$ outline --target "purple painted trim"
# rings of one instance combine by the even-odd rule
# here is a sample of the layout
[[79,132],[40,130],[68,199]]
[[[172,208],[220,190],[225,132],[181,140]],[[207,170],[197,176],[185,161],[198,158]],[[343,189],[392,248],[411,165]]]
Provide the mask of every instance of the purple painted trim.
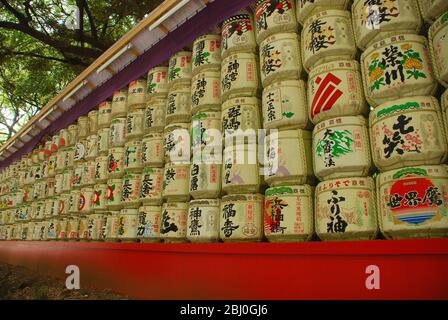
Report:
[[76,121],[78,117],[86,114],[100,103],[108,98],[116,91],[124,87],[137,78],[145,74],[152,68],[161,64],[174,54],[190,44],[203,33],[239,10],[254,3],[256,0],[215,0],[189,20],[175,30],[170,33],[152,48],[141,55],[129,65],[102,85],[89,94],[87,97],[80,101],[67,112],[62,115],[36,136],[28,142],[16,152],[0,163],[0,169],[8,166],[15,161],[21,158],[25,154],[32,151],[33,149],[45,135],[52,134]]

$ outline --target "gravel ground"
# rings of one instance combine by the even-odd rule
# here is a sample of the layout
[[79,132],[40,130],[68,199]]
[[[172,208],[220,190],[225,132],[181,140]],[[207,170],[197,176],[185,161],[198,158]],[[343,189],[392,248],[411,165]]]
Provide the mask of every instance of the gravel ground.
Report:
[[65,288],[65,280],[58,279],[42,275],[38,275],[26,268],[18,266],[14,266],[6,264],[0,264],[0,300],[127,300],[133,298],[118,294],[106,289],[102,290],[90,288],[86,288],[78,290],[69,290]]

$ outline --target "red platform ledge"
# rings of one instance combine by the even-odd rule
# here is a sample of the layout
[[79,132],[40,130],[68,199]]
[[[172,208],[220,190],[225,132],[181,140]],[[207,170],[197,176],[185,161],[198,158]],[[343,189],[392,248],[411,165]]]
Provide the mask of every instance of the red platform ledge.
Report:
[[[0,261],[28,267],[38,272],[55,276],[62,279],[66,278],[65,270],[68,265],[76,265],[80,268],[81,284],[102,288],[107,288],[139,298],[154,299],[448,299],[448,239],[422,239],[416,240],[286,243],[208,244],[140,244],[118,243],[50,242],[0,242]],[[366,286],[366,267],[374,264],[380,269],[380,290],[369,290]]]

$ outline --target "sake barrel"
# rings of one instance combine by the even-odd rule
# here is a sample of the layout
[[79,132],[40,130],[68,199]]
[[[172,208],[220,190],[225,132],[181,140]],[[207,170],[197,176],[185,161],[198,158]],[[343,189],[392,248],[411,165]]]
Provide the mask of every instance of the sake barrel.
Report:
[[211,34],[207,34],[199,37],[193,42],[192,61],[192,73],[196,74],[208,68],[219,68],[221,65],[221,39],[220,35]]
[[177,164],[173,163],[166,163],[164,171],[164,176],[162,194],[164,200],[175,202],[176,201],[186,201],[190,199],[189,190],[189,179],[190,165],[181,163]]
[[106,216],[106,220],[105,233],[106,233],[105,240],[109,242],[114,242],[118,240],[118,227],[119,217],[120,211],[112,211]]
[[[70,133],[68,129],[69,128],[64,128],[60,130],[59,135],[59,144],[60,148],[63,148],[69,146],[68,144],[70,143]],[[30,165],[32,164],[32,160],[29,164]]]
[[[45,191],[45,197],[52,197],[56,195],[55,190],[55,179],[53,178],[49,178],[46,180]],[[16,206],[22,204],[23,198],[23,193],[22,196],[19,196],[19,193],[16,193],[15,202],[14,202]]]
[[192,243],[217,242],[219,239],[219,227],[220,205],[219,199],[202,199],[198,200],[194,200],[190,201],[187,222],[187,239]]
[[222,25],[221,42],[222,46],[221,51],[221,55],[222,59],[226,58],[230,54],[237,52],[250,52],[255,53],[257,45],[255,37],[253,20],[251,12],[243,9],[236,14],[224,20]]
[[[55,202],[58,203],[56,199],[56,197],[49,197],[45,199],[45,206],[43,219],[49,219],[53,216],[57,215],[57,208],[56,210],[54,209],[58,207],[56,205],[55,207]],[[15,221],[18,222],[19,220],[17,215]]]
[[111,122],[109,133],[109,146],[110,148],[124,146],[126,139],[127,126],[128,122],[126,117],[120,117],[118,118],[113,118]]
[[238,195],[227,195],[222,197],[220,208],[220,238],[225,242],[236,242],[257,241],[261,241],[263,234],[263,196],[260,194],[242,194]]
[[73,170],[71,169],[65,169],[63,173],[63,177],[62,192],[67,192],[71,191],[72,187],[73,177]]
[[448,35],[448,10],[430,27],[428,36],[433,65],[434,73],[437,79],[444,87],[448,88],[448,45],[447,41]]
[[32,204],[32,210],[34,218],[35,221],[39,221],[43,219],[44,217],[45,206],[45,202],[41,201],[34,201]]
[[[54,177],[56,174],[56,154],[52,154],[48,159],[47,174],[48,177]],[[15,176],[17,177],[17,173]],[[14,181],[16,181],[15,179]]]
[[98,122],[99,114],[98,110],[93,110],[88,113],[89,132],[90,135],[96,134],[98,130]]
[[202,155],[202,157],[194,157],[190,169],[189,193],[195,199],[201,199],[218,198],[221,192],[222,177],[221,176],[221,162],[222,160],[220,152],[219,157],[220,158],[207,155]]
[[187,227],[188,203],[182,202],[172,202],[170,203],[164,203],[162,209],[161,219],[160,226],[160,238],[167,242],[186,242]]
[[354,59],[357,52],[351,22],[351,17],[350,12],[342,10],[329,10],[322,11],[308,18],[304,23],[301,38],[301,50],[304,68],[309,72],[311,68],[323,63],[337,60]]
[[359,63],[354,60],[340,60],[322,64],[311,69],[308,78],[307,90],[308,96],[308,108],[310,120],[315,124],[328,119],[336,117],[363,115],[368,115],[368,107],[365,100]]
[[147,100],[152,99],[156,97],[164,97],[167,95],[168,91],[167,83],[168,79],[167,74],[168,76],[168,67],[156,67],[149,70],[147,77],[147,87],[146,94]]
[[420,6],[420,11],[423,17],[426,22],[431,23],[436,19],[442,14],[448,10],[448,3],[444,0],[418,0],[419,8]]
[[162,167],[164,162],[164,151],[163,147],[164,143],[163,136],[161,133],[150,133],[145,135],[142,141],[141,148],[141,161],[143,166],[154,167]]
[[217,153],[221,153],[221,129],[222,125],[221,120],[221,111],[201,111],[196,113],[192,116],[191,137],[192,151],[195,152],[204,148],[210,149],[216,147],[217,149]]
[[107,181],[108,177],[108,157],[106,156],[100,156],[96,158],[95,165],[95,174],[94,179],[95,177],[95,183],[103,183]]
[[[74,167],[75,151],[76,149],[73,147],[66,147],[65,149],[64,147],[65,157],[65,164],[64,164],[67,169],[73,168]],[[64,170],[65,172],[65,169]]]
[[46,221],[47,225],[47,235],[46,240],[55,240],[57,239],[56,226],[56,220],[53,219]]
[[164,168],[157,168],[145,167],[142,172],[141,179],[141,189],[140,198],[141,202],[145,205],[158,205],[162,203],[162,186],[164,174]]
[[436,91],[437,84],[432,71],[431,63],[428,51],[428,41],[422,36],[406,34],[400,34],[375,43],[368,48],[361,56],[361,68],[363,79],[364,90],[367,100],[371,106],[375,107],[383,103],[405,97],[425,95],[431,95]]
[[102,212],[107,210],[107,202],[109,189],[108,191],[108,186],[105,182],[100,184],[95,184],[93,189],[94,193],[93,198],[93,210],[97,213]]
[[289,185],[309,183],[314,181],[311,152],[311,133],[300,129],[295,130],[288,130],[271,133],[267,138],[265,142],[265,170],[265,181],[271,186]]
[[165,127],[164,134],[164,153],[165,151],[164,159],[166,163],[171,162],[185,162],[190,160],[190,137],[189,133],[190,129],[190,124],[184,123],[174,123]]
[[82,180],[81,185],[84,186],[91,186],[96,183],[95,182],[95,181],[96,161],[86,161],[83,166]]
[[82,177],[84,170],[84,163],[79,164],[81,165],[77,165],[73,171],[72,179],[72,183],[71,184],[72,188],[76,188],[77,189],[81,188],[82,184]]
[[55,171],[56,173],[60,173],[63,172],[66,167],[66,162],[67,152],[64,150],[59,150],[56,156]]
[[166,124],[166,110],[167,106],[166,103],[166,99],[157,99],[153,100],[150,100],[147,104],[145,111],[144,127],[144,131],[146,134],[154,132],[162,132]]
[[88,160],[93,160],[97,157],[98,153],[98,135],[94,134],[93,135],[89,135],[86,139],[86,150],[85,159]]
[[78,232],[80,221],[79,217],[75,216],[73,216],[67,219],[67,240],[71,240],[74,241],[78,240],[79,236]]
[[78,140],[78,126],[75,124],[73,124],[68,126],[69,136],[68,143],[67,141],[67,146],[74,146],[75,144]]
[[245,145],[227,146],[224,150],[223,154],[222,175],[222,189],[226,194],[249,193],[255,193],[259,191],[262,182],[259,170],[258,160],[257,145],[255,144],[243,144]]
[[167,98],[166,111],[166,125],[174,122],[190,122],[191,114],[191,87],[190,82],[183,84],[179,84],[172,86],[170,90]]
[[122,147],[117,147],[115,148],[111,148],[109,149],[108,160],[108,177],[111,178],[118,178],[123,176],[124,172],[124,163],[125,157],[124,148]]
[[68,210],[70,215],[77,215],[79,212],[79,208],[80,200],[81,190],[72,190],[71,192],[70,190],[69,203],[69,210]]
[[340,117],[327,120],[316,125],[313,131],[313,163],[314,173],[319,180],[324,180],[347,177],[358,177],[367,176],[371,169],[372,163],[370,149],[369,136],[366,119],[361,116],[351,116],[347,117]]
[[87,153],[87,143],[85,139],[79,141],[75,144],[74,151],[74,157],[73,155],[74,162],[81,162],[85,160],[85,157]]
[[69,214],[70,196],[70,194],[68,193],[63,193],[58,197],[59,205],[59,215],[62,216],[68,216]]
[[89,239],[95,241],[101,240],[100,239],[100,235],[102,232],[104,221],[104,219],[103,214],[93,214],[89,216],[88,217],[88,225],[87,223],[88,229]]
[[324,241],[347,240],[367,240],[376,238],[378,228],[376,215],[375,188],[373,179],[369,177],[360,177],[356,178],[347,178],[335,179],[322,182],[316,187],[315,208],[315,222],[316,232],[320,239]]
[[118,239],[125,241],[132,241],[137,239],[138,215],[138,209],[132,208],[121,209],[118,221]]
[[98,128],[106,128],[110,126],[110,123],[112,119],[112,103],[109,101],[104,101],[99,104],[98,109],[99,114],[98,115]]
[[56,195],[60,195],[62,193],[63,179],[63,174],[58,174],[55,176],[55,180],[54,191]]
[[142,141],[137,139],[138,140],[133,140],[126,142],[124,150],[125,150],[124,167],[125,172],[132,172],[141,171],[143,166],[142,161]]
[[37,240],[42,241],[48,240],[47,239],[47,226],[48,228],[47,222],[40,222],[38,227],[37,230]]
[[[51,145],[51,150],[52,154],[53,154],[57,153],[60,147],[59,143],[60,141],[59,134],[56,134],[52,136]],[[18,163],[18,165],[17,169],[20,170],[20,163]]]
[[235,53],[230,55],[222,61],[221,74],[221,97],[222,101],[226,101],[227,99],[242,96],[257,96],[261,89],[260,78],[258,68],[258,64],[259,64],[257,55],[253,53]]
[[444,162],[447,157],[448,148],[446,136],[444,132],[441,113],[437,99],[430,97],[424,97],[420,96],[400,99],[383,104],[371,111],[369,120],[370,124],[370,131],[372,143],[372,155],[375,165],[382,171],[389,170],[411,166],[439,164]]
[[259,44],[270,35],[282,32],[296,32],[298,27],[295,8],[295,1],[291,0],[284,0],[280,1],[272,0],[257,0],[255,4],[256,5],[255,12],[256,39]]
[[79,209],[79,213],[82,215],[88,214],[92,213],[94,205],[93,200],[94,202],[94,191],[93,187],[87,187],[81,189],[80,198]]
[[307,107],[305,84],[303,80],[284,80],[275,82],[264,88],[262,98],[263,129],[276,129],[281,128],[285,129],[290,128],[299,128],[303,129],[309,126]]
[[120,210],[123,206],[122,201],[121,203],[122,195],[122,179],[109,179],[107,182],[108,192],[106,205],[108,210]]
[[136,79],[138,80],[131,81],[128,87],[127,106],[128,110],[131,111],[138,109],[143,109],[145,108],[146,100],[146,95],[147,83],[146,79]]
[[225,141],[229,142],[236,138],[238,143],[244,143],[237,139],[243,136],[256,136],[261,124],[260,113],[260,100],[254,97],[242,97],[240,98],[235,98],[227,100],[223,103],[221,116],[222,120],[222,129]]
[[98,130],[98,134],[97,149],[98,155],[107,155],[109,148],[109,142],[110,128],[108,127],[106,128],[101,128]]
[[89,133],[89,124],[88,117],[86,116],[80,116],[77,120],[77,132],[78,130],[77,137],[79,139],[83,139],[87,137]]
[[89,235],[88,224],[88,220],[89,220],[87,216],[80,216],[79,219],[79,223],[78,236],[79,240],[86,241],[90,240]]
[[160,224],[162,208],[161,206],[140,206],[138,213],[138,218],[137,237],[143,242],[160,242]]
[[125,117],[127,113],[127,103],[128,89],[126,88],[122,88],[121,90],[117,91],[114,92],[112,99],[112,109],[111,114],[112,118],[117,117]]
[[365,50],[368,46],[375,42],[398,33],[406,33],[419,34],[422,24],[422,20],[420,16],[418,7],[417,0],[383,0],[378,2],[361,0],[355,0],[352,9],[353,23],[355,38],[357,45],[361,50]]
[[201,111],[212,110],[220,111],[221,106],[220,73],[220,69],[208,69],[198,73],[192,78],[191,87],[191,112],[194,113]]
[[144,110],[135,110],[137,111],[128,112],[126,120],[126,133],[125,135],[127,140],[133,139],[140,138],[143,136],[144,130],[143,121],[144,123]]
[[303,25],[305,21],[309,16],[313,15],[319,11],[331,9],[338,9],[342,10],[347,9],[351,1],[352,0],[297,0],[297,19],[299,23]]
[[58,219],[56,225],[56,236],[57,240],[66,240],[67,236],[67,229],[68,219],[66,218],[62,219]]
[[297,80],[300,78],[302,71],[302,67],[300,54],[299,39],[297,33],[293,32],[289,33],[280,33],[269,36],[260,44],[260,60],[261,80],[264,88],[275,81],[284,80]]
[[447,237],[448,233],[448,215],[447,217],[448,206],[447,202],[448,196],[448,166],[444,165],[409,167],[402,169],[398,169],[380,173],[377,178],[378,206],[378,218],[381,232],[389,239],[414,238],[432,238]]
[[129,172],[124,175],[122,185],[122,190],[121,201],[124,208],[136,208],[140,206],[141,200],[140,202],[141,188],[141,172],[137,172],[129,173]]
[[192,52],[188,51],[180,51],[172,56],[169,61],[168,76],[168,87],[169,91],[174,84],[185,83],[190,84],[192,76]]

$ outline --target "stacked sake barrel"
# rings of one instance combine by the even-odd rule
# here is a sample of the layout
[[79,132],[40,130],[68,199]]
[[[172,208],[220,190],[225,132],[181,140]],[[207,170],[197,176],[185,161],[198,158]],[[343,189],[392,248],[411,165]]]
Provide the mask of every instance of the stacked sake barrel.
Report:
[[298,21],[302,24],[301,39],[301,49],[303,65],[308,75],[307,91],[309,119],[315,125],[312,135],[312,152],[314,174],[320,181],[315,190],[314,220],[316,233],[321,240],[374,239],[377,233],[377,229],[374,180],[369,177],[372,165],[366,116],[368,110],[363,91],[360,66],[356,60],[357,50],[353,34],[351,14],[348,10],[349,1],[322,1],[299,1],[297,8]]
[[221,127],[221,97],[220,84],[221,74],[220,70],[221,64],[221,37],[217,29],[212,31],[196,39],[193,44],[192,61],[192,75],[190,100],[191,104],[191,151],[192,155],[189,176],[189,193],[192,199],[189,203],[187,219],[186,238],[192,242],[216,242],[219,238],[219,222],[221,186],[221,168],[222,148],[220,131]]
[[[400,0],[374,5],[368,2],[357,0],[352,5],[353,23],[357,46],[362,50],[361,61],[365,96],[372,109],[369,118],[370,137],[373,162],[380,172],[376,179],[378,218],[380,229],[387,238],[428,237],[448,236],[447,205],[446,201],[448,180],[447,166],[442,164],[447,158],[447,141],[439,102],[435,97],[438,79],[446,86],[446,51],[446,40],[441,40],[442,34],[438,32],[441,25],[434,25],[430,33],[431,41],[440,59],[431,59],[427,39],[420,34],[422,23],[417,0]],[[435,18],[429,1],[425,1],[424,14],[428,19]],[[431,1],[435,6],[440,5],[440,1]],[[444,57],[439,56],[445,50]]]
[[300,42],[294,1],[281,1],[278,6],[273,6],[272,1],[257,1],[255,9],[256,38],[259,45],[260,68],[261,80],[263,88],[262,101],[263,127],[268,135],[264,144],[264,178],[269,187],[265,190],[264,211],[264,234],[269,241],[302,241],[310,239],[314,231],[313,222],[313,189],[309,184],[314,182],[311,158],[311,127],[308,118],[306,92],[306,85],[302,78],[304,74],[300,51]]
[[140,193],[140,199],[141,205],[138,211],[138,219],[136,229],[136,236],[142,242],[155,242],[160,241],[160,220],[162,209],[162,197],[164,156],[163,133],[165,126],[165,117],[167,105],[167,98],[168,90],[167,86],[168,78],[168,67],[164,66],[160,66],[151,69],[147,75],[146,104],[143,127],[144,134],[141,145],[141,163],[143,170],[141,174]]
[[263,238],[263,203],[262,188],[264,183],[257,158],[257,151],[263,147],[263,141],[257,141],[257,133],[261,126],[261,105],[260,96],[261,92],[259,62],[253,17],[250,10],[242,10],[224,21],[222,26],[221,73],[221,119],[222,124],[221,131],[223,147],[222,162],[222,188],[223,194],[220,205],[219,228],[220,237],[224,242],[259,241]]
[[163,159],[164,167],[163,172],[162,195],[163,202],[161,212],[159,226],[159,238],[167,242],[184,242],[186,238],[187,216],[188,202],[190,198],[188,184],[189,186],[190,160],[190,141],[189,134],[191,118],[191,95],[192,63],[192,52],[186,50],[175,53],[169,60],[167,85],[168,93],[165,108],[165,126],[163,130]]

